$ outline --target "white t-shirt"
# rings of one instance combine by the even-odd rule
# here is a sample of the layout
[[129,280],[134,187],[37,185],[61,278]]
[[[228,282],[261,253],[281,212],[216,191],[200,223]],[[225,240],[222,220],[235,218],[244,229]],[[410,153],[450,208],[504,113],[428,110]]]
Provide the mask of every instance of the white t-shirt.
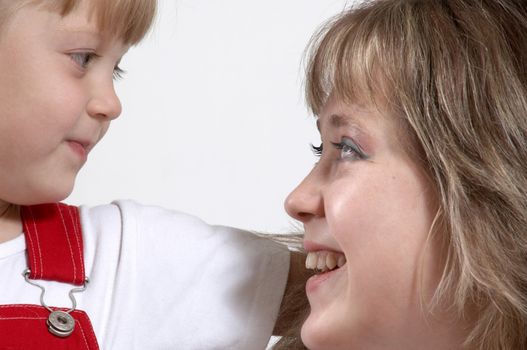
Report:
[[[84,242],[84,253],[86,273],[90,280],[86,291],[75,294],[78,309],[86,311],[90,318],[101,349],[227,349],[260,350],[265,348],[269,340],[283,294],[289,267],[289,253],[286,249],[270,241],[236,229],[209,225],[192,216],[156,207],[143,206],[130,201],[119,201],[110,205],[80,208]],[[39,304],[40,289],[25,283],[22,273],[27,267],[24,235],[0,245],[0,304]],[[46,288],[45,301],[49,306],[72,307],[68,295],[71,285],[56,282],[35,281]]]

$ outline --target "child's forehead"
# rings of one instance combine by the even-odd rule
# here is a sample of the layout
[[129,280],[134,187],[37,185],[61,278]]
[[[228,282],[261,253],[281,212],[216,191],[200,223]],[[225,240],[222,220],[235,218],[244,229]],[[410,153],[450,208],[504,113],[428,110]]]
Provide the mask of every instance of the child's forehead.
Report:
[[60,21],[57,22],[57,31],[76,32],[86,32],[94,34],[100,35],[101,30],[100,25],[97,21],[94,15],[94,10],[93,6],[82,5],[76,8],[72,11],[66,15],[60,17]]
[[[98,11],[105,11],[98,6],[105,6],[103,5],[96,5],[98,1],[59,1],[51,2],[39,1],[38,5],[42,11],[48,11],[52,13],[56,20],[54,20],[57,31],[78,32],[89,32],[93,34],[100,34],[102,25],[98,17]],[[71,3],[75,3],[71,6],[66,6]]]
[[39,6],[44,10],[51,11],[62,17],[61,23],[65,29],[77,30],[108,34],[113,37],[117,37],[128,44],[135,44],[141,40],[149,29],[153,21],[157,4],[157,0],[122,0],[118,1],[98,0],[33,0],[26,3]]
[[57,10],[53,9],[48,6],[42,6],[37,3],[28,2],[13,12],[8,23],[3,31],[7,31],[13,35],[30,35],[40,37],[43,42],[48,42],[47,39],[51,40],[63,38],[71,38],[70,41],[75,41],[75,38],[86,37],[90,36],[94,39],[105,39],[95,18],[92,10],[83,5],[76,8],[64,16]]

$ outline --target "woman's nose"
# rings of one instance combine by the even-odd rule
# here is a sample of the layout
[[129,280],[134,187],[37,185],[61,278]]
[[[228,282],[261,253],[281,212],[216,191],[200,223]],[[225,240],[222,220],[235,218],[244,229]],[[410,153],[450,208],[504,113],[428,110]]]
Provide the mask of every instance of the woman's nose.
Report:
[[304,223],[310,220],[311,218],[324,216],[324,205],[320,181],[316,174],[316,169],[313,169],[309,175],[289,194],[285,201],[285,211],[293,218]]

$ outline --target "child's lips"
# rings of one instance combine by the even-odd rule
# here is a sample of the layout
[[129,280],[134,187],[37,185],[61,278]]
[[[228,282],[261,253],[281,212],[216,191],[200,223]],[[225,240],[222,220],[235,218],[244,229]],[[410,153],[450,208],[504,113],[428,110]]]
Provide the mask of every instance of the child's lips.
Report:
[[71,140],[67,140],[67,142],[71,149],[85,161],[87,158],[89,151],[93,148],[93,144],[89,141],[77,140],[69,139]]

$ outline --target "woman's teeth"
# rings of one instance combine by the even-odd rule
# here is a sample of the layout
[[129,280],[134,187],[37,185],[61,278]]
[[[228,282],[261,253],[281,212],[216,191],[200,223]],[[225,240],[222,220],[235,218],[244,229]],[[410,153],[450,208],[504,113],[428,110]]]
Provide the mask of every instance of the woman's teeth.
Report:
[[346,259],[344,255],[340,253],[331,252],[325,251],[319,251],[315,252],[308,252],[306,260],[306,269],[311,269],[323,272],[329,271],[342,266],[346,263]]

